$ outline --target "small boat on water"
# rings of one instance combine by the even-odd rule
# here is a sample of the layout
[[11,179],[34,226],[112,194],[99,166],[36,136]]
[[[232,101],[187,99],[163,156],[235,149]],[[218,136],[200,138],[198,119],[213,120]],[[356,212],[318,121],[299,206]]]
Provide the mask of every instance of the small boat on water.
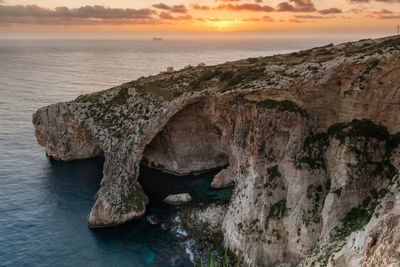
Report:
[[157,37],[153,37],[153,41],[162,41],[162,38]]

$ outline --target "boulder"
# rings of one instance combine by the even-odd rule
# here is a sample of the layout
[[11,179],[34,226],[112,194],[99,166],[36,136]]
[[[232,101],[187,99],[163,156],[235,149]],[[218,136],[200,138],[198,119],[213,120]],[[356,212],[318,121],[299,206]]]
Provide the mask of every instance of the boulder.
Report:
[[182,205],[187,203],[191,201],[192,199],[190,195],[191,194],[185,193],[180,193],[182,194],[177,194],[169,195],[164,199],[164,203],[165,202],[172,205]]
[[162,223],[164,224],[161,224],[161,229],[164,230],[168,230],[169,228],[169,227],[166,223]]

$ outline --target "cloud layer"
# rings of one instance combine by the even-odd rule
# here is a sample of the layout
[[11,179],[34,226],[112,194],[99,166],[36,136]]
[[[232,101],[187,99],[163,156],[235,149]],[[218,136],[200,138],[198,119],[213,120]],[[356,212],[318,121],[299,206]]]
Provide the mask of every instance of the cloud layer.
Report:
[[187,11],[186,6],[182,4],[180,5],[176,5],[170,6],[163,3],[159,3],[152,6],[153,7],[159,9],[166,10],[170,12],[177,13],[186,13]]
[[153,16],[156,12],[151,9],[131,9],[109,8],[101,6],[85,6],[78,8],[70,9],[66,7],[58,7],[54,9],[49,9],[34,5],[30,5],[24,6],[20,5],[14,6],[8,6],[0,5],[0,23],[21,24],[67,24],[65,25],[78,24],[86,25],[91,24],[121,24],[130,23],[147,24],[155,22]]
[[[131,8],[111,8],[98,5],[88,5],[77,8],[59,7],[51,9],[35,5],[6,5],[4,0],[0,0],[0,25],[8,24],[63,25],[100,25],[145,24],[186,23],[190,21],[197,22],[230,21],[228,20],[252,23],[258,22],[269,23],[274,21],[297,23],[322,19],[331,19],[350,18],[354,16],[384,20],[400,19],[400,12],[392,9],[391,7],[399,7],[394,3],[400,3],[400,0],[343,0],[348,8],[335,6],[320,8],[314,4],[313,0],[286,0],[271,6],[270,1],[256,0],[216,0],[214,5],[205,5],[200,2],[189,5],[179,4],[170,5],[162,2],[148,7],[139,9]],[[378,10],[367,9],[371,2],[381,3],[383,7]],[[221,18],[215,14],[219,12],[229,12],[231,18]]]

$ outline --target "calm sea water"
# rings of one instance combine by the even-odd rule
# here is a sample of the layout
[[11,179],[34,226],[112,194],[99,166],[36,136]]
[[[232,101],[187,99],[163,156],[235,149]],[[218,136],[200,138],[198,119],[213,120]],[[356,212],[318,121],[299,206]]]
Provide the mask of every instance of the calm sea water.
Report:
[[[190,266],[190,258],[174,234],[150,225],[143,220],[115,228],[91,230],[87,227],[87,216],[94,201],[101,177],[102,159],[65,163],[49,161],[45,156],[44,149],[37,144],[31,122],[32,112],[45,105],[73,99],[81,94],[102,90],[139,77],[160,72],[171,66],[178,69],[190,64],[194,65],[198,63],[215,64],[242,58],[271,55],[326,44],[333,41],[328,40],[220,41],[112,41],[96,40],[84,41],[72,40],[27,41],[0,41],[0,266]],[[171,190],[189,191],[193,187],[211,197],[216,197],[217,193],[206,190],[211,177],[206,175],[202,179],[172,180]],[[148,194],[155,197],[161,193],[157,190]],[[148,175],[162,180],[162,174]],[[153,211],[157,211],[157,206],[152,205]],[[161,205],[159,209],[166,209]]]

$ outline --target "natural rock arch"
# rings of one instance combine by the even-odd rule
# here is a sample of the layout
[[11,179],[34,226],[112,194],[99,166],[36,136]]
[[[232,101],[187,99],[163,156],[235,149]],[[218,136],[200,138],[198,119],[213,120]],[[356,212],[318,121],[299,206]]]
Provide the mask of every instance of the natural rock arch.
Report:
[[[174,120],[195,106],[208,122],[200,124],[206,128],[209,122],[221,131],[215,134],[225,140],[229,166],[214,177],[213,185],[222,186],[235,180],[235,190],[222,226],[225,246],[244,258],[249,265],[276,265],[282,263],[298,264],[302,260],[304,265],[322,261],[344,265],[361,261],[371,250],[367,240],[369,229],[375,229],[370,237],[376,238],[375,230],[383,228],[373,226],[374,220],[392,209],[394,197],[399,195],[398,187],[388,187],[390,181],[383,175],[384,180],[375,179],[375,168],[368,168],[366,175],[354,176],[365,163],[356,156],[360,155],[399,170],[399,152],[387,153],[385,143],[377,137],[349,136],[343,141],[336,138],[335,131],[342,137],[350,134],[353,119],[368,119],[367,123],[382,130],[380,123],[387,126],[390,135],[400,130],[398,82],[400,66],[399,39],[391,38],[318,48],[299,53],[257,59],[258,63],[242,61],[204,68],[193,68],[141,79],[101,92],[82,96],[74,101],[52,105],[41,109],[34,114],[33,121],[39,143],[46,147],[47,154],[55,159],[68,160],[88,158],[104,152],[105,160],[101,185],[88,220],[90,227],[107,227],[127,222],[144,216],[146,198],[137,178],[144,151],[155,144],[160,132],[173,126]],[[370,200],[371,211],[376,210],[365,230],[356,232],[358,246],[355,250],[353,235],[343,237],[347,247],[328,258],[337,249],[334,237],[330,238],[336,227],[341,229],[343,220],[364,204],[365,193],[374,190],[387,194],[375,210]],[[354,187],[354,177],[371,188]],[[387,156],[384,161],[376,161],[375,152]],[[177,170],[191,171],[196,168],[184,168],[177,163]],[[333,134],[326,130],[335,125]],[[372,185],[371,180],[377,181],[378,186]],[[388,160],[393,160],[393,166],[388,165]],[[174,167],[164,163],[162,167]]]

